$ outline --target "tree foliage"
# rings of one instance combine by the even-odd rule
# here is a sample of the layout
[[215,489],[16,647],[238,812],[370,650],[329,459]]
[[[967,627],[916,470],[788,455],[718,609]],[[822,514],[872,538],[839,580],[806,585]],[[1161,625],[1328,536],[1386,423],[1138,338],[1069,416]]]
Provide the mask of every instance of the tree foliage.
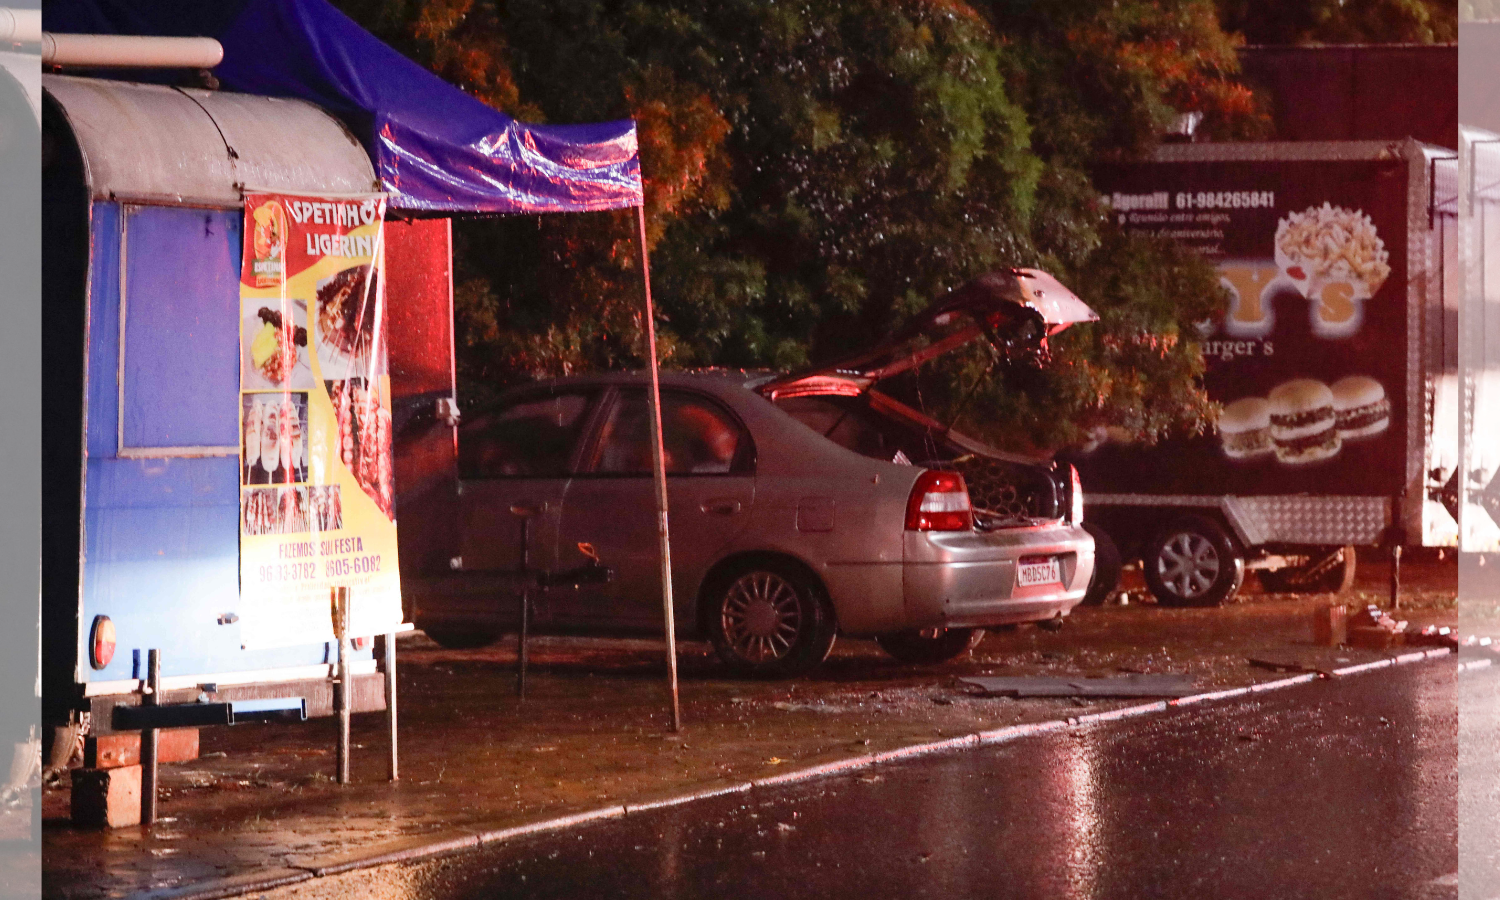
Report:
[[[1054,366],[1044,371],[1001,370],[979,348],[895,389],[1001,443],[1046,451],[1104,424],[1143,438],[1201,426],[1211,411],[1197,381],[1202,365],[1194,324],[1214,315],[1221,295],[1208,264],[1176,249],[1120,234],[1100,209],[1087,172],[1099,157],[1145,153],[1179,113],[1202,112],[1208,132],[1223,137],[1254,135],[1264,124],[1250,93],[1235,82],[1234,41],[1218,27],[1210,0],[589,0],[344,0],[343,9],[408,54],[509,113],[539,121],[568,122],[634,117],[639,125],[652,275],[666,365],[793,368],[868,344],[947,290],[996,267],[1033,264],[1054,271],[1102,314],[1101,324],[1075,328],[1057,341]],[[456,245],[460,372],[469,396],[522,378],[642,363],[639,249],[631,212],[459,222]]]
[[1457,0],[1217,0],[1219,14],[1225,30],[1242,34],[1250,44],[1267,44],[1435,43],[1456,41],[1459,14]]

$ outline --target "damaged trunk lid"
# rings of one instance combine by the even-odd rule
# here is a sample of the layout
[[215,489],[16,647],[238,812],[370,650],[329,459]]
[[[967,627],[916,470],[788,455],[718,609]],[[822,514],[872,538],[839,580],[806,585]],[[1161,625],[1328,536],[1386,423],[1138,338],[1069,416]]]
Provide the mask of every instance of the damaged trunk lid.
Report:
[[1020,268],[990,273],[974,279],[928,307],[895,334],[870,349],[806,370],[766,382],[757,389],[769,399],[803,395],[858,395],[879,382],[963,346],[982,336],[1007,360],[1046,359],[1047,339],[1076,323],[1098,321],[1098,317],[1090,307],[1046,271]]

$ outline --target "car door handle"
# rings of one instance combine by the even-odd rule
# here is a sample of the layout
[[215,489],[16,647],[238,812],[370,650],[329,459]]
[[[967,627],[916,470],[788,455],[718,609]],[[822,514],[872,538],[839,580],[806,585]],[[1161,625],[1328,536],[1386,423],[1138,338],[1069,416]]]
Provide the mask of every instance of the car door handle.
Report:
[[728,516],[738,513],[743,506],[739,500],[726,498],[705,500],[700,507],[703,512],[708,513]]

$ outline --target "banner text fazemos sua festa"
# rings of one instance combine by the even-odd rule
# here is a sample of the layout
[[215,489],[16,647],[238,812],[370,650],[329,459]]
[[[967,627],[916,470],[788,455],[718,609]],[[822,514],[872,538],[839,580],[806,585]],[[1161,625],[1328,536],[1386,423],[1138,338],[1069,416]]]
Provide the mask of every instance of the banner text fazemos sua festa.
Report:
[[336,587],[351,588],[351,635],[388,633],[402,622],[393,503],[392,444],[383,265],[383,194],[330,197],[247,192],[241,281],[240,466],[240,573],[246,646],[275,646],[331,640],[330,593]]

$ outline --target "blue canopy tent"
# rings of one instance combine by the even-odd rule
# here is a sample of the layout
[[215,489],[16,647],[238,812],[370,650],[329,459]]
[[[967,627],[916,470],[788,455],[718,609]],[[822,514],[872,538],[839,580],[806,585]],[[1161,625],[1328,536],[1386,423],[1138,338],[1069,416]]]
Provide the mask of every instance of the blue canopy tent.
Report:
[[641,173],[635,124],[630,120],[580,125],[535,125],[521,122],[470,97],[378,40],[324,0],[231,0],[217,4],[191,0],[53,0],[44,8],[43,25],[47,32],[168,37],[211,37],[221,43],[225,55],[213,74],[224,87],[242,93],[307,100],[343,120],[363,144],[392,209],[413,215],[579,212],[635,208],[641,246],[656,439],[653,450],[674,730],[680,727],[667,522],[654,323],[649,278]]
[[642,184],[634,121],[578,125],[536,125],[520,122],[472,98],[378,40],[323,0],[252,0],[207,4],[190,0],[144,3],[127,0],[60,0],[44,10],[44,27],[50,32],[213,37],[224,46],[224,60],[213,72],[225,87],[246,93],[304,99],[343,119],[367,148],[392,208],[411,212],[526,213],[597,211],[641,206]]

